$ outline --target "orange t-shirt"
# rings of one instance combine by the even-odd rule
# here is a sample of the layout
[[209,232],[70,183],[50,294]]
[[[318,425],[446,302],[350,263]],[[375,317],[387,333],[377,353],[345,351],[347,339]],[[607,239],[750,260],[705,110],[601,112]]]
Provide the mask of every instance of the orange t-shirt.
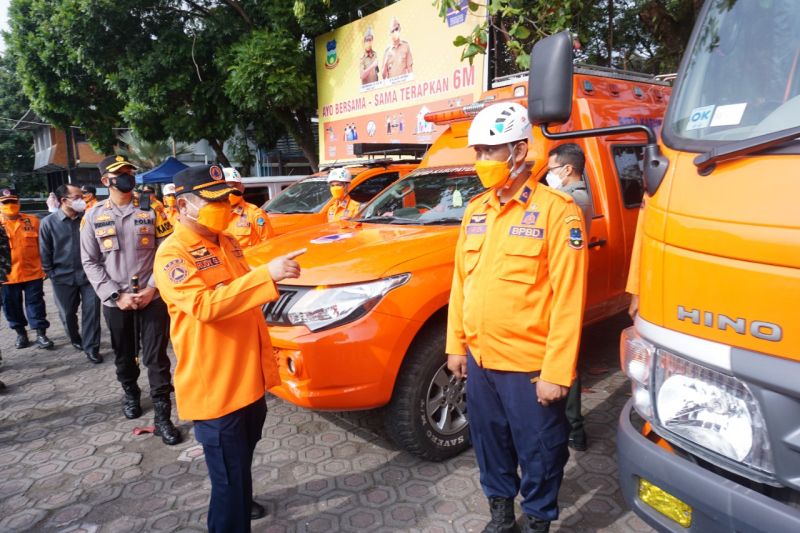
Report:
[[15,221],[3,216],[2,223],[9,238],[12,266],[6,283],[20,283],[44,278],[44,273],[41,262],[38,239],[40,222],[36,216],[21,214]]
[[520,372],[541,371],[541,380],[569,387],[574,377],[583,318],[588,260],[581,212],[568,194],[539,186],[532,177],[511,200],[502,206],[495,192],[490,190],[474,198],[466,209],[455,253],[455,266],[450,298],[446,352],[465,356],[468,348],[478,364],[489,369]]
[[245,261],[241,248],[231,235],[221,234],[218,245],[207,240],[179,222],[173,234],[163,242],[156,253],[153,272],[161,296],[167,305],[171,320],[170,331],[177,362],[174,373],[177,409],[182,419],[203,420],[218,418],[248,405],[262,397],[267,389],[279,383],[277,365],[260,305],[278,298],[278,291],[270,277],[267,264],[251,270]]

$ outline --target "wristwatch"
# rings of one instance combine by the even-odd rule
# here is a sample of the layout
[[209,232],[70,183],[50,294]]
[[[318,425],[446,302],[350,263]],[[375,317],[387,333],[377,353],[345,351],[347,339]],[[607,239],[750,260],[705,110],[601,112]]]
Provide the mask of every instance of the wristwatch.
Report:
[[119,292],[115,291],[109,296],[109,300],[112,302],[116,303],[120,296]]

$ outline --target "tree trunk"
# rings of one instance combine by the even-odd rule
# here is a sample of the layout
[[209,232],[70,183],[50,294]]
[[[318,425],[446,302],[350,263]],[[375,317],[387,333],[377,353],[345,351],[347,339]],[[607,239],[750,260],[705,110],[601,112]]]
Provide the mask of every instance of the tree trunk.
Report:
[[296,142],[302,151],[313,171],[316,172],[319,170],[319,162],[317,148],[314,138],[311,123],[305,112],[285,109],[282,109],[275,112],[282,124],[287,128],[287,132]]
[[608,30],[607,39],[608,61],[608,67],[613,67],[613,25],[614,9],[613,0],[608,0]]
[[208,139],[209,145],[214,151],[216,156],[217,162],[223,166],[230,167],[231,163],[225,154],[223,150],[223,142],[216,139]]

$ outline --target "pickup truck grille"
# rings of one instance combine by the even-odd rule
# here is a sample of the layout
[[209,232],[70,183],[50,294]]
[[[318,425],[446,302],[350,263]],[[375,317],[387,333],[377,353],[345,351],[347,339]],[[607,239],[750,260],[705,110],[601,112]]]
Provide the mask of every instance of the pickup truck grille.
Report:
[[307,290],[278,286],[280,297],[276,300],[265,304],[262,308],[263,315],[268,325],[291,325],[288,316],[288,312],[291,307],[290,304]]

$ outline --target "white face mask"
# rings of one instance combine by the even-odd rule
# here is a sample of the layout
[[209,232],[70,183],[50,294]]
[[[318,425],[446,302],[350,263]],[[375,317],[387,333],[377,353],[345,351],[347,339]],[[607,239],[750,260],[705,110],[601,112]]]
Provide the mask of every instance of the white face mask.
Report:
[[79,213],[85,212],[86,208],[86,204],[85,200],[81,199],[73,199],[75,200],[71,200],[71,206],[70,204],[71,209]]
[[560,189],[563,183],[563,179],[559,176],[553,171],[549,171],[546,176],[546,182],[548,186],[554,189]]

